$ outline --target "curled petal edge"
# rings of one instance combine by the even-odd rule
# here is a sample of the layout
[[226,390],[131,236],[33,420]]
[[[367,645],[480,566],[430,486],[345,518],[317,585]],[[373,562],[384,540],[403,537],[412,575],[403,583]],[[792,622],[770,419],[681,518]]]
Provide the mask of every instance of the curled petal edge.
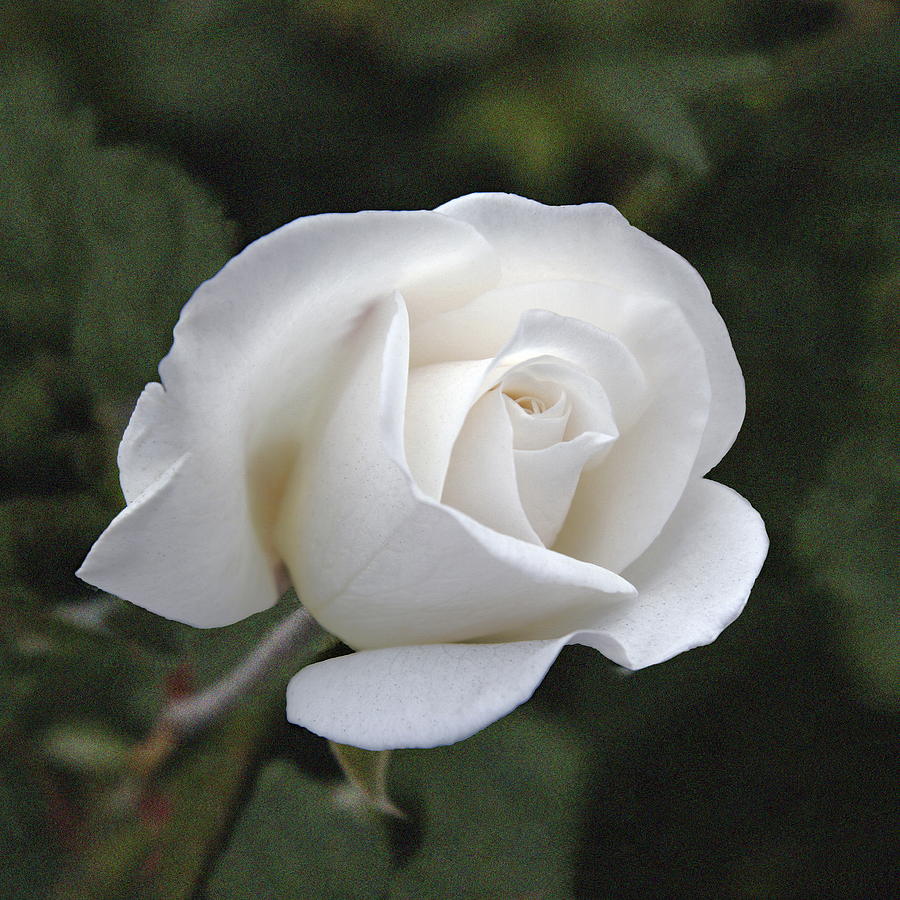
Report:
[[[740,614],[769,547],[761,520],[749,503],[729,489],[710,481],[700,481],[693,486],[677,521],[681,536],[671,534],[637,572],[644,591],[625,611],[611,611],[609,621],[594,628],[580,628],[550,639],[498,643],[434,644],[365,650],[311,665],[292,678],[287,693],[287,719],[329,739],[373,750],[441,746],[465,739],[515,709],[529,699],[564,646],[584,643],[618,664],[635,669],[661,662],[687,649],[709,643]],[[696,532],[710,534],[730,521],[729,538],[716,544],[699,574],[691,568],[691,560],[671,571],[654,571],[654,566],[692,540],[684,521],[699,515]],[[670,640],[654,640],[659,631],[670,633],[664,618],[679,613],[681,605],[692,627]],[[721,552],[740,546],[736,564],[723,570]],[[693,582],[695,597],[682,597],[680,592]],[[691,610],[691,601],[700,597],[702,608]],[[670,601],[678,596],[684,603],[674,607]],[[714,593],[718,603],[706,605]]]

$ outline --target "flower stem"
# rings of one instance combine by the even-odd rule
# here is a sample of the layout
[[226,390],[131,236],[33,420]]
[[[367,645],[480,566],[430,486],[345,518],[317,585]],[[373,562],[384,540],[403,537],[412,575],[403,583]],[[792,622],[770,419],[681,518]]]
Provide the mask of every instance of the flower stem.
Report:
[[162,714],[160,724],[170,729],[183,738],[192,736],[229,710],[249,691],[258,685],[276,667],[297,651],[298,646],[310,643],[326,633],[304,607],[299,607],[274,627],[241,663],[208,688],[196,694],[173,701]]

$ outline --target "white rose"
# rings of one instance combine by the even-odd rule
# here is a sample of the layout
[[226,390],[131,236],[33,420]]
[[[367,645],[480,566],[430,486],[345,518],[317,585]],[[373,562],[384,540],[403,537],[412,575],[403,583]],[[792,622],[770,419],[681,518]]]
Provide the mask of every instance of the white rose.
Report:
[[357,652],[307,667],[293,679],[288,694],[288,718],[336,741],[371,749],[445,744],[467,737],[529,698],[564,644],[585,643],[632,670],[713,640],[740,613],[767,551],[764,525],[750,505],[731,490],[702,477],[731,446],[744,415],[744,384],[727,332],[700,277],[682,258],[638,230],[607,204],[549,207],[513,195],[479,194],[456,199],[433,212],[368,212],[300,218],[250,246],[198,289],[181,314],[172,350],[160,364],[161,381],[145,388],[120,446],[119,465],[127,505],[98,540],[78,574],[90,583],[162,615],[201,627],[224,626],[272,605],[289,582],[318,621]]

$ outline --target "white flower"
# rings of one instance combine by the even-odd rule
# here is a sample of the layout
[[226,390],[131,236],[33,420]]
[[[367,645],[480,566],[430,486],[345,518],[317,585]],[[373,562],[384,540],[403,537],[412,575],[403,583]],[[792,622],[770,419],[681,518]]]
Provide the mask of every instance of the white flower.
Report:
[[731,446],[744,415],[744,384],[726,330],[699,275],[682,258],[633,227],[608,204],[549,207],[510,194],[464,196],[431,212],[369,212],[301,218],[248,247],[194,294],[176,327],[174,347],[160,365],[161,383],[146,386],[119,448],[121,483],[128,504],[95,544],[78,575],[93,584],[164,616],[201,627],[224,626],[272,605],[289,582],[318,621],[358,652],[309,666],[293,679],[288,694],[288,718],[336,741],[372,749],[446,744],[464,738],[526,701],[566,643],[585,643],[632,670],[713,640],[740,613],[767,551],[766,530],[752,507],[732,490],[702,477]]

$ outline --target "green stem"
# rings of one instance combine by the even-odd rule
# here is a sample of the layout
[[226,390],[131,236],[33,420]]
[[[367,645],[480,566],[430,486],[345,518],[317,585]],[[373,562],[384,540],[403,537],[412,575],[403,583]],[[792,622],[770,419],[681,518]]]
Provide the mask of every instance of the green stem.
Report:
[[189,900],[229,822],[249,769],[275,723],[284,718],[285,663],[290,660],[294,670],[330,649],[338,640],[322,631],[305,610],[299,609],[275,626],[238,666],[200,694],[168,705],[148,737],[136,750],[132,775],[119,787],[128,815],[118,820],[109,812],[94,824],[97,837],[79,856],[75,869],[66,872],[58,883],[52,900],[119,900],[126,897],[147,900]]
[[210,687],[199,693],[171,703],[161,716],[161,724],[182,737],[189,737],[204,729],[213,721],[234,707],[237,702],[261,683],[277,667],[296,652],[297,647],[304,647],[314,641],[319,641],[327,634],[303,607],[299,607],[278,624],[274,626],[246,659]]

